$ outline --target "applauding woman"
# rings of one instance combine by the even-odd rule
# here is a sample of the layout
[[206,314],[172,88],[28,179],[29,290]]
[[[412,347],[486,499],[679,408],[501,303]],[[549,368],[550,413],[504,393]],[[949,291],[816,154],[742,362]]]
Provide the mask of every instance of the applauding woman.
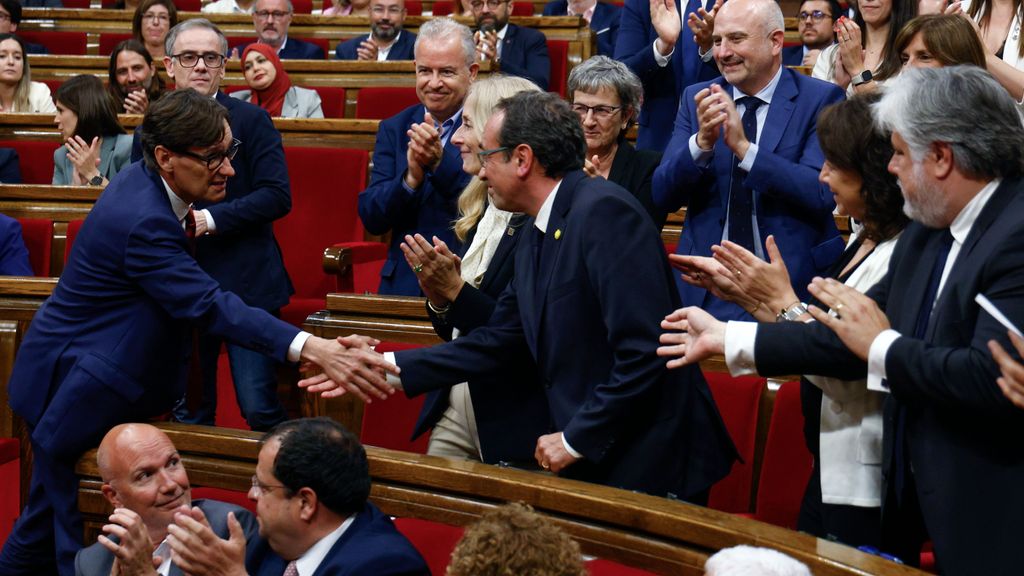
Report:
[[293,86],[274,49],[266,44],[252,43],[242,53],[243,73],[250,90],[244,90],[231,93],[231,96],[264,108],[273,117],[298,118],[323,118],[320,95],[314,90]]
[[51,113],[55,112],[49,89],[45,84],[31,81],[30,65],[23,41],[13,33],[0,34],[0,113]]
[[119,124],[112,99],[100,80],[92,75],[84,74],[71,78],[58,88],[53,99],[56,109],[55,122],[66,144],[54,151],[54,168],[53,185],[84,185],[105,186],[119,171],[130,163],[132,136],[125,133]]

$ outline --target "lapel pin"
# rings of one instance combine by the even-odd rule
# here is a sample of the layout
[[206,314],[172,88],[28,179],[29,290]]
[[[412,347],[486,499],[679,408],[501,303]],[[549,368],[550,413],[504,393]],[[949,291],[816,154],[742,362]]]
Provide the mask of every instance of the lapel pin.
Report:
[[562,233],[561,229],[557,229],[555,232],[554,236],[555,240],[559,240],[562,234]]
[[508,236],[513,236],[515,233],[515,228],[512,227],[512,226],[508,226],[506,232]]

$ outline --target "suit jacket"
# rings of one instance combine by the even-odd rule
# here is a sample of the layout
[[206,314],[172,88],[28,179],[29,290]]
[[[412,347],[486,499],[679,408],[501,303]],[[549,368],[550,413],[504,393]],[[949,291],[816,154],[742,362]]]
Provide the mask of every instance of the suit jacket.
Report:
[[[451,222],[457,218],[457,198],[471,178],[462,169],[462,161],[458,148],[450,143],[444,147],[442,159],[436,171],[428,173],[419,190],[411,194],[405,189],[404,178],[407,167],[408,127],[423,121],[425,110],[423,105],[417,104],[380,123],[375,146],[373,168],[369,187],[360,193],[358,203],[359,214],[365,228],[372,234],[380,235],[391,231],[391,240],[387,260],[381,272],[380,294],[391,294],[419,296],[421,292],[415,275],[407,264],[399,247],[406,234],[422,233],[426,238],[436,235],[447,243],[454,252],[461,246],[451,229]],[[458,121],[451,129],[456,130],[461,123],[461,114]]]
[[500,71],[506,74],[525,78],[535,83],[544,90],[548,89],[550,82],[550,62],[545,35],[540,31],[530,28],[519,27],[513,24],[508,24],[501,50],[500,63]]
[[134,163],[117,175],[101,195],[83,225],[58,285],[36,313],[23,341],[10,378],[9,395],[11,408],[29,424],[33,445],[58,460],[73,459],[97,443],[112,426],[123,422],[142,421],[167,411],[182,397],[190,347],[190,325],[196,325],[211,333],[284,361],[290,344],[298,330],[264,312],[247,307],[240,298],[224,290],[192,259],[182,227],[172,210],[162,180],[141,163]]
[[652,196],[652,186],[653,174],[660,164],[662,157],[662,153],[651,150],[638,150],[624,139],[620,143],[609,171],[608,180],[617,184],[633,194],[645,209],[659,232],[667,219],[667,212],[655,206]]
[[[280,136],[265,110],[218,92],[216,98],[230,113],[229,123],[234,137],[243,143],[232,163],[237,174],[228,180],[226,199],[213,205],[197,203],[195,209],[208,209],[216,224],[216,233],[198,238],[196,258],[202,268],[226,290],[238,295],[249,305],[267,310],[275,310],[285,306],[294,290],[283,263],[281,252],[273,233],[273,221],[287,215],[291,208],[290,184]],[[137,130],[132,157],[134,161],[142,158],[140,130]]]
[[[833,219],[834,200],[827,186],[818,182],[818,174],[824,161],[816,133],[816,119],[823,108],[844,98],[844,92],[834,85],[810,78],[783,68],[759,138],[757,158],[743,183],[753,189],[759,236],[762,243],[772,233],[787,264],[794,289],[801,298],[807,298],[806,286],[814,275],[822,274],[842,253],[844,246]],[[714,82],[731,94],[732,90],[722,78],[711,82],[691,86],[684,92],[669,150],[654,175],[653,196],[656,206],[669,213],[687,205],[687,220],[677,248],[679,254],[710,256],[711,245],[721,243],[727,212],[735,157],[721,135],[715,145],[712,159],[706,167],[697,165],[689,152],[689,138],[699,130],[694,95]],[[676,278],[684,305],[701,306],[707,294],[705,290],[690,285]],[[749,318],[741,307],[716,301],[716,314],[725,319]]]
[[25,50],[27,54],[49,54],[48,49],[44,45],[25,42]]
[[[936,301],[924,340],[913,337],[942,232],[912,223],[902,235],[892,257],[887,275],[867,293],[885,312],[893,329],[904,335],[891,345],[884,361],[890,394],[884,406],[883,486],[888,490],[893,471],[893,417],[898,406],[905,408],[905,437],[926,527],[933,542],[940,571],[951,574],[1014,574],[1019,567],[1017,527],[1024,510],[1024,497],[1018,488],[1024,484],[1024,412],[1011,405],[994,382],[1000,373],[985,344],[993,338],[1010,350],[1006,329],[973,301],[976,294],[985,294],[1017,326],[1024,325],[1024,232],[1019,216],[1024,207],[1024,182],[1020,178],[1003,182],[980,213],[964,243]],[[758,371],[765,375],[800,372],[850,379],[863,378],[867,367],[847,350],[831,331],[817,323],[781,323],[759,325],[755,349]]]
[[[280,59],[324,60],[326,57],[323,48],[316,44],[300,40],[289,36],[284,47],[277,53]],[[248,42],[238,47],[238,54],[242,54],[247,47],[254,42]]]
[[528,353],[536,360],[548,397],[553,425],[585,459],[568,467],[562,475],[632,490],[682,498],[695,498],[728,472],[736,454],[699,369],[695,367],[669,371],[657,353],[660,319],[679,306],[661,241],[638,202],[622,188],[603,179],[586,177],[582,170],[566,174],[557,192],[542,247],[532,219],[524,226],[530,236],[520,242],[515,255],[515,274],[509,288],[503,292],[487,325],[453,341],[432,348],[396,352],[406,394],[414,395],[456,382],[506,370]]
[[802,44],[798,45],[784,47],[782,51],[782,60],[784,66],[798,66],[802,65],[804,54],[804,48]]
[[[481,446],[482,460],[487,463],[532,464],[538,437],[551,431],[550,417],[544,389],[540,385],[536,366],[532,358],[524,357],[522,362],[508,370],[471,380],[469,386]],[[452,340],[453,328],[458,328],[462,337],[486,323],[494,311],[499,295],[505,290],[513,276],[516,247],[528,230],[523,227],[527,218],[524,214],[512,217],[506,230],[495,231],[502,235],[479,288],[465,285],[444,316],[436,315],[428,305],[427,310],[437,334],[446,340]],[[413,432],[414,439],[436,425],[449,405],[450,387],[428,392]],[[472,242],[477,231],[474,227],[464,245],[463,255]]]
[[[614,52],[620,24],[622,8],[614,4],[604,2],[599,0],[596,5],[589,25],[596,35],[597,41],[598,55],[612,57]],[[543,16],[567,16],[568,0],[553,0],[545,5],[543,12]]]
[[[396,528],[391,519],[369,501],[362,512],[358,513],[353,521],[330,550],[312,576],[430,576],[430,572],[423,558],[413,546]],[[280,576],[284,571],[288,562],[271,553],[259,570],[251,573],[255,576]]]
[[[637,148],[664,151],[672,134],[671,125],[680,106],[680,96],[685,88],[693,84],[720,76],[714,60],[707,63],[702,62],[693,35],[684,23],[674,51],[667,66],[659,67],[655,58],[653,47],[657,35],[651,23],[649,0],[625,0],[621,18],[621,26],[615,49],[615,59],[623,62],[642,80],[644,91],[644,100],[638,120],[639,130]],[[709,9],[713,6],[715,0],[710,0],[702,4],[702,0],[687,0],[685,7],[676,0],[676,9],[684,8],[687,15],[702,7]]]
[[0,148],[0,183],[10,184],[22,182],[22,177],[20,171],[20,160],[16,149]]
[[[387,57],[387,61],[406,60],[414,60],[414,47],[417,35],[404,29],[400,34],[397,41],[391,48]],[[366,34],[348,40],[337,45],[336,50],[336,58],[340,60],[358,60],[357,49],[363,41],[367,40],[370,34]]]
[[28,252],[24,242],[20,223],[16,220],[0,213],[0,275],[33,276],[34,273],[30,264]]
[[[199,499],[194,501],[193,505],[199,507],[205,515],[213,531],[218,537],[226,539],[230,536],[227,524],[227,514],[232,511],[243,528],[246,538],[246,568],[251,572],[260,566],[269,552],[269,546],[258,534],[258,524],[252,513],[238,506],[214,500]],[[100,543],[97,542],[79,551],[75,559],[75,576],[109,576],[115,556]],[[169,571],[169,576],[182,576],[182,570],[172,562]]]
[[[315,90],[292,86],[286,94],[280,118],[323,118],[322,104],[319,93]],[[230,96],[251,104],[252,90],[241,90],[230,93]]]
[[[99,171],[102,176],[110,180],[121,170],[131,163],[132,136],[128,134],[120,134],[101,138],[100,143],[100,160]],[[54,174],[52,184],[57,185],[71,185],[74,167],[68,158],[66,144],[54,151]]]

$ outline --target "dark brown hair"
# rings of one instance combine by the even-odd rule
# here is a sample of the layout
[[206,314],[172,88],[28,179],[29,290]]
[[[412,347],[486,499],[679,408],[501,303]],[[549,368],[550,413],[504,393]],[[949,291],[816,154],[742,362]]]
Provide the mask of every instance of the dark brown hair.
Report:
[[58,103],[76,114],[77,120],[74,136],[80,136],[87,144],[97,137],[101,138],[125,133],[119,123],[113,100],[98,77],[90,74],[82,74],[65,81],[56,91],[53,96],[54,104]]
[[[896,37],[902,28],[912,19],[918,15],[918,0],[891,0],[892,5],[889,22],[889,28],[877,69],[874,75],[876,79],[881,80],[895,76],[900,72],[902,65],[898,52],[895,48]],[[866,30],[866,24],[859,10],[855,12],[854,21],[862,31],[862,46],[866,46],[867,37]]]
[[172,0],[142,0],[134,12],[132,22],[132,31],[134,38],[141,43],[145,44],[142,34],[142,22],[143,16],[149,9],[155,5],[161,5],[168,9],[169,23],[169,29],[174,27],[178,22],[178,14],[177,9]]
[[[117,61],[119,55],[123,52],[127,51],[139,54],[149,66],[153,67],[153,59],[143,44],[136,39],[128,39],[119,43],[111,53],[108,70],[108,89],[115,101],[115,107],[118,113],[125,113],[124,100],[127,94],[120,85],[116,77]],[[158,70],[154,70],[151,84],[146,91],[148,98],[151,103],[159,98],[165,89],[166,85]]]
[[944,66],[951,66],[963,64],[971,64],[984,69],[986,65],[985,50],[972,25],[963,16],[948,14],[930,14],[916,17],[906,24],[896,37],[894,48],[897,55],[901,55],[917,34],[921,34],[924,44],[933,57]]
[[[971,3],[971,5],[967,11],[968,16],[978,21],[980,26],[984,27],[991,18],[992,10],[992,1],[979,0]],[[1018,16],[1018,18],[1024,16],[1024,8],[1022,0],[1012,0],[1013,6],[1013,14]],[[1024,59],[1024,42],[1020,42],[1018,50],[1018,56]],[[977,17],[980,13],[981,17]]]
[[214,99],[200,94],[193,89],[180,89],[165,94],[155,103],[151,104],[143,119],[141,140],[144,158],[148,167],[152,170],[157,170],[154,154],[155,149],[158,145],[179,153],[187,151],[189,147],[210,147],[223,140],[228,114],[227,110]]

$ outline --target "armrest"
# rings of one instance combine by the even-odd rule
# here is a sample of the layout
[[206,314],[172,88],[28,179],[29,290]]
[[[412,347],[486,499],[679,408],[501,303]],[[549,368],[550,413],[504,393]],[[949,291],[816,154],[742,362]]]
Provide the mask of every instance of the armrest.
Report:
[[387,244],[375,242],[347,242],[331,245],[324,250],[322,264],[324,272],[336,277],[337,287],[337,292],[346,293],[351,293],[355,291],[354,265],[378,261],[383,262],[387,256]]

